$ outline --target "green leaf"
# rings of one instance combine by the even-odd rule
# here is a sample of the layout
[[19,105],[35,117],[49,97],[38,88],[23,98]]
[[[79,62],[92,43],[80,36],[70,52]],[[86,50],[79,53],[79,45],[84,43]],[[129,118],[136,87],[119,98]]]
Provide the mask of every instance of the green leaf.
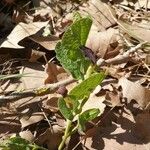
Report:
[[100,110],[95,108],[87,110],[86,111],[79,115],[78,121],[79,125],[79,130],[80,128],[83,132],[85,129],[85,123],[92,120],[98,116],[100,112]]
[[30,146],[28,145],[29,143],[30,142],[26,140],[19,137],[11,137],[13,138],[9,138],[3,146],[3,150],[24,150],[28,149],[31,150]]
[[90,64],[90,60],[83,55],[80,49],[81,46],[85,45],[92,23],[92,21],[91,19],[87,17],[88,18],[83,18],[79,19],[79,18],[70,26],[64,34],[62,40],[62,41],[57,44],[55,49],[57,58],[65,69],[69,71],[71,71],[70,72],[74,78],[79,79],[83,79],[87,69]]
[[1,150],[48,150],[44,148],[37,145],[33,143],[31,143],[25,139],[22,138],[18,136],[16,137],[12,137],[7,140],[3,141],[4,142],[0,144],[0,146]]
[[102,71],[101,73],[97,73],[91,76],[87,79],[83,81],[69,92],[69,96],[71,96],[75,98],[75,100],[80,100],[85,98],[86,97],[88,98],[91,93],[96,87],[98,85],[102,82],[105,77],[105,75]]
[[78,20],[82,19],[82,17],[79,12],[75,12],[73,15],[73,22],[77,21]]
[[73,120],[73,116],[71,108],[68,107],[66,101],[65,102],[64,98],[60,98],[58,102],[59,109],[62,114],[66,119]]

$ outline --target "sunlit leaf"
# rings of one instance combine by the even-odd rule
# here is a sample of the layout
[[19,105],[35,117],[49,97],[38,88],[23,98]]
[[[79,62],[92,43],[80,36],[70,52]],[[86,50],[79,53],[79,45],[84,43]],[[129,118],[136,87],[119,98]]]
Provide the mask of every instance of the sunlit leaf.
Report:
[[90,64],[90,60],[84,56],[80,49],[81,46],[85,45],[92,23],[92,20],[88,17],[86,18],[77,19],[68,29],[64,34],[62,40],[62,41],[57,44],[55,49],[57,58],[65,69],[67,69],[71,73],[74,78],[79,79],[84,78],[84,73],[85,75],[86,71]]
[[94,109],[96,108],[87,110],[81,114],[80,114],[78,119],[79,127],[80,129],[84,131],[85,129],[85,123],[92,120],[98,116],[100,112],[100,110],[98,109]]
[[96,87],[98,85],[102,82],[105,77],[105,73],[101,72],[102,73],[97,73],[91,76],[87,79],[83,81],[70,91],[69,94],[70,95],[76,99],[76,100],[80,100],[86,97],[90,97],[89,96],[91,93]]
[[60,98],[58,102],[59,109],[63,116],[67,119],[72,120],[73,118],[73,116],[71,108],[70,109],[67,105],[67,102],[65,102],[64,98]]

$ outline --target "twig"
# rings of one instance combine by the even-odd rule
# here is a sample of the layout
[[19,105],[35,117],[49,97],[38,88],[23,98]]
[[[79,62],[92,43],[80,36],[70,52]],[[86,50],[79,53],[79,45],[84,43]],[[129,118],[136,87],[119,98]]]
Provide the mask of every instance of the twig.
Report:
[[145,8],[146,12],[148,10],[148,6],[149,0],[146,0],[146,4]]
[[123,54],[121,54],[113,58],[106,60],[105,60],[101,58],[97,61],[97,66],[104,66],[106,64],[119,64],[127,61],[128,59],[129,61],[130,55],[131,54],[135,52],[145,44],[148,42],[143,42],[134,47],[132,47],[127,51]]
[[37,89],[31,91],[30,89],[30,91],[16,92],[12,93],[9,95],[4,95],[0,96],[0,106],[9,102],[15,101],[22,98],[32,97],[45,95],[48,94],[54,90],[56,90],[59,86],[64,85],[66,85],[70,83],[75,81],[76,80],[71,77],[68,78],[68,79],[52,84],[48,84],[41,87]]

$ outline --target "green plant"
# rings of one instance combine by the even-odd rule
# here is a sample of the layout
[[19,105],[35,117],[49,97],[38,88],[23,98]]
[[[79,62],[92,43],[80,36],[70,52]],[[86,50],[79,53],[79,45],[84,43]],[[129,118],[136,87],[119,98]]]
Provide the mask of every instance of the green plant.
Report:
[[48,150],[44,148],[39,146],[24,139],[20,137],[12,137],[10,138],[7,140],[6,140],[1,144],[0,145],[1,150]]
[[[66,32],[65,32],[61,42],[59,42],[56,46],[56,56],[64,68],[70,72],[74,78],[80,80],[80,83],[69,92],[67,96],[63,97],[60,98],[58,103],[59,109],[62,114],[65,118],[67,123],[65,132],[61,142],[58,149],[61,150],[63,149],[66,139],[78,130],[80,130],[84,131],[85,129],[85,123],[95,118],[100,115],[100,110],[96,108],[89,108],[88,110],[84,111],[83,112],[83,107],[84,105],[87,101],[91,93],[96,87],[98,85],[102,82],[105,77],[105,73],[101,72],[101,73],[96,72],[95,68],[95,64],[91,61],[90,57],[88,57],[89,53],[87,50],[86,55],[81,51],[81,48],[85,46],[86,41],[92,24],[92,21],[90,17],[83,18],[77,13],[74,20],[73,24],[68,28]],[[74,122],[77,122],[76,126],[73,125]]]

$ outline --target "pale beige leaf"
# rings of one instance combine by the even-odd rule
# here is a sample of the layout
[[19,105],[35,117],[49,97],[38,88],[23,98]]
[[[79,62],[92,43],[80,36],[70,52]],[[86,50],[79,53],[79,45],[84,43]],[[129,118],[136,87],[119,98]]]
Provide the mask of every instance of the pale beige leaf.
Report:
[[9,35],[5,41],[4,41],[0,47],[11,48],[25,48],[17,44],[20,42],[20,41],[29,36],[34,34],[40,30],[42,28],[46,26],[48,22],[35,22],[27,24],[23,23],[19,23],[13,30]]
[[140,106],[144,108],[147,107],[148,107],[150,100],[150,90],[143,87],[139,84],[137,83],[133,83],[135,82],[130,81],[124,77],[123,77],[119,79],[119,83],[118,84],[122,87],[123,97],[127,98],[128,102],[130,102],[132,100],[136,100],[136,101]]
[[45,52],[34,50],[32,50],[31,55],[29,61],[30,62],[35,62],[40,58],[43,56],[44,57],[45,56]]
[[86,111],[86,110],[95,108],[100,110],[100,114],[102,114],[103,113],[106,106],[103,102],[104,101],[104,97],[103,96],[99,97],[93,94],[91,94],[89,98],[83,107],[82,112]]
[[29,116],[27,115],[23,116],[20,120],[22,127],[23,128],[33,124],[39,122],[45,118],[43,114],[43,112],[36,112],[31,115],[33,116]]
[[27,140],[31,142],[33,142],[34,138],[34,136],[30,130],[25,130],[27,131],[21,131],[19,134],[20,137]]
[[146,27],[146,24],[145,26],[143,25],[137,26],[139,25],[135,24],[134,25],[130,23],[124,22],[120,20],[118,21],[119,25],[123,31],[127,33],[132,37],[140,41],[145,41],[150,42],[150,31],[148,23]]
[[106,7],[103,2],[96,0],[90,0],[89,3],[89,7],[87,6],[82,8],[82,7],[79,9],[83,10],[92,16],[94,24],[98,27],[99,31],[103,31],[115,24],[116,24],[116,23],[110,14],[110,12],[108,11],[106,11]]
[[[118,30],[116,29],[110,28],[107,30],[102,32],[98,32],[98,31],[93,25],[89,34],[86,46],[90,48],[98,57],[99,58],[103,58],[107,56],[108,59],[108,53],[112,52],[116,49],[114,48],[111,48],[111,46],[112,44],[117,43],[116,47],[117,49],[118,43],[117,44],[118,40]],[[109,57],[112,57],[118,54],[119,52],[119,48],[115,53],[111,53]]]
[[51,62],[48,62],[46,66],[46,69],[45,69],[48,76],[47,77],[44,82],[46,84],[50,83],[54,83],[62,79],[63,77],[63,79],[67,77],[68,75],[65,70],[61,67]]
[[52,36],[45,37],[41,36],[34,34],[36,35],[33,35],[29,37],[30,39],[44,47],[45,49],[50,50],[54,50],[57,43],[58,43],[59,39],[58,37],[54,36],[50,35]]

